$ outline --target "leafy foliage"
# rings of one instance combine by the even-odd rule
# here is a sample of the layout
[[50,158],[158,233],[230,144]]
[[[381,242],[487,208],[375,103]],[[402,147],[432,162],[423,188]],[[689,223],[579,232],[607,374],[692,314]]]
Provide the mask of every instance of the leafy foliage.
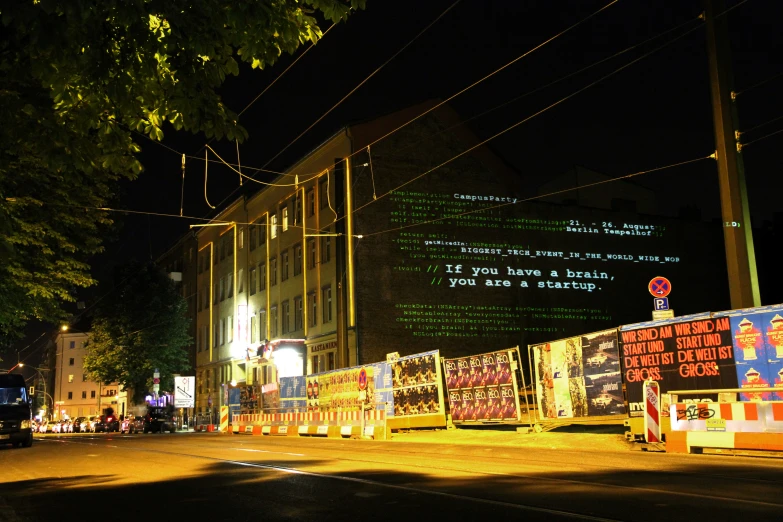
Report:
[[93,380],[104,382],[117,382],[124,388],[133,390],[135,402],[141,402],[148,390],[152,390],[152,379],[155,368],[159,368],[161,375],[161,390],[173,390],[173,374],[188,370],[188,357],[185,349],[192,341],[188,333],[190,321],[187,315],[187,302],[180,294],[176,284],[154,265],[133,263],[122,268],[117,275],[122,284],[103,301],[94,316],[84,367]]
[[248,0],[244,1],[202,0],[196,2],[180,0],[26,0],[0,4],[0,183],[0,336],[15,333],[31,318],[58,319],[60,301],[72,301],[75,289],[93,284],[85,260],[101,249],[100,236],[113,221],[94,208],[107,206],[119,178],[136,178],[143,169],[136,156],[141,148],[134,141],[134,131],[160,141],[166,121],[176,130],[205,133],[209,137],[243,140],[247,133],[216,91],[228,75],[238,75],[238,59],[260,69],[274,64],[283,52],[292,53],[305,42],[317,42],[322,33],[315,15],[336,23],[346,18],[352,8],[363,8],[365,0]]

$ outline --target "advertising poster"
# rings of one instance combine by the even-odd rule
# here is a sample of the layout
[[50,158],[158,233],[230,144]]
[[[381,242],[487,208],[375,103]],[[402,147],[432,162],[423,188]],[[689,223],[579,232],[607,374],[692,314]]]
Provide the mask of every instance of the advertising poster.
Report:
[[749,390],[739,395],[742,401],[766,401],[772,399],[771,392],[764,392],[763,390],[770,387],[774,380],[770,373],[770,364],[768,350],[765,340],[764,323],[765,314],[757,313],[730,317],[738,383],[740,388]]
[[240,384],[236,387],[239,391],[239,405],[241,414],[250,414],[255,413],[261,408],[261,401],[260,386],[254,385]]
[[624,415],[626,411],[622,394],[622,376],[620,369],[617,331],[613,329],[557,341],[531,347],[531,361],[535,374],[536,397],[540,417],[547,419],[580,418],[593,416]]
[[584,384],[587,398],[588,414],[592,416],[613,415],[625,415],[627,411],[622,391],[622,374],[620,370],[619,345],[616,329],[612,329],[583,336],[581,342],[584,378]]
[[[277,393],[279,400],[279,404],[280,412],[296,412],[305,411],[307,404],[306,397],[305,380],[305,376],[294,376],[290,377],[280,377]],[[275,401],[274,392],[271,385],[265,385],[262,389],[264,403],[266,409],[266,404]],[[273,410],[268,413],[275,413]],[[269,388],[268,392],[264,389]]]
[[263,413],[274,413],[280,411],[280,398],[279,387],[277,383],[269,383],[261,386],[261,405]]
[[[442,414],[444,410],[440,385],[440,378],[439,367],[440,363],[438,350],[399,358],[390,364],[393,401],[393,417],[400,417],[433,414]],[[466,383],[470,378],[469,370],[465,375]]]
[[[667,393],[671,390],[687,390],[737,388],[738,384],[734,355],[735,350],[730,317],[719,317],[680,322],[664,322],[657,324],[648,324],[640,329],[631,325],[621,328],[621,356],[623,374],[631,416],[643,416],[643,382],[649,378],[659,383],[661,393]],[[708,402],[717,400],[717,396],[706,395],[705,397],[689,396],[692,400]]]
[[306,377],[306,393],[308,409],[326,411],[351,411],[360,409],[358,380],[361,368],[366,368],[368,381],[367,388],[367,402],[375,403],[374,390],[373,366],[363,366],[331,371],[311,375]]
[[[763,325],[765,333],[765,339],[770,367],[769,376],[774,387],[783,387],[783,319],[782,310],[765,314]],[[783,400],[783,392],[774,392],[772,395],[772,400]]]
[[384,362],[372,364],[373,369],[374,401],[377,408],[384,408],[388,418],[394,415],[394,402],[391,364]]
[[511,365],[511,351],[506,350],[453,359],[444,360],[449,403],[453,422],[488,421],[518,421],[520,412],[516,390],[516,378]]

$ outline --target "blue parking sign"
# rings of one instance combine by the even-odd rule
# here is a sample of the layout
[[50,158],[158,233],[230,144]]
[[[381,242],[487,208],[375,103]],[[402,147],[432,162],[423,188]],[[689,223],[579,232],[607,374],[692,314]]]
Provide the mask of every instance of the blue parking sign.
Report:
[[658,298],[654,298],[654,310],[658,311],[659,310],[669,310],[669,305],[668,298],[666,297],[660,297]]

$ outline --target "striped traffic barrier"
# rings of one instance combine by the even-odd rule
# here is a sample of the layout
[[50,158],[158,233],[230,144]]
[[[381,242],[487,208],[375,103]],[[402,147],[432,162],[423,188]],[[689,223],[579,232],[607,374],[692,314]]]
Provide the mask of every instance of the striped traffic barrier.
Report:
[[656,381],[649,380],[644,382],[644,394],[645,399],[644,406],[644,423],[645,441],[648,443],[661,443],[660,416],[659,408],[660,406],[660,388]]

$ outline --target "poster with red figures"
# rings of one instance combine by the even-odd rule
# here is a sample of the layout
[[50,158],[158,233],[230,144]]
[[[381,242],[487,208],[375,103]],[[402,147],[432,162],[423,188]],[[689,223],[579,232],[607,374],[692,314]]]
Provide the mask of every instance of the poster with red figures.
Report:
[[513,351],[506,350],[453,359],[444,359],[446,379],[452,418],[453,422],[478,422],[519,421],[520,411],[515,371],[512,366]]

